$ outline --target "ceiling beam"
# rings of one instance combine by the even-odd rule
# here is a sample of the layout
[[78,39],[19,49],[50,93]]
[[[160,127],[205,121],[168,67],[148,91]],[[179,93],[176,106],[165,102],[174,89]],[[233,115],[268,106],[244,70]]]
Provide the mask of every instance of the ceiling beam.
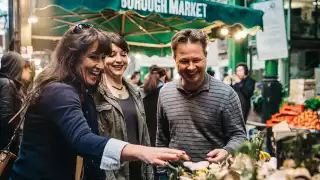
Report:
[[161,44],[162,44],[160,40],[156,38],[152,35],[145,29],[134,20],[132,18],[130,15],[125,15],[129,20],[137,26],[148,35],[154,40],[158,43]]
[[[135,46],[148,47],[159,48],[163,48],[170,47],[171,45],[171,43],[163,44],[154,44],[150,43],[134,42],[128,41],[127,43],[130,45]],[[32,39],[46,40],[50,40],[57,41],[61,39],[63,37],[59,36],[42,36],[32,35]]]

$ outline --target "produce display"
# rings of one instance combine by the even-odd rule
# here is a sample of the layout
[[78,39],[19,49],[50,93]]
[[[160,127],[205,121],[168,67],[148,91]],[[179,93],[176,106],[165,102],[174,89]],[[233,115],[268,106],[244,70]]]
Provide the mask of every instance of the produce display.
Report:
[[277,167],[277,159],[271,156],[266,152],[261,151],[263,142],[264,136],[261,132],[257,131],[247,142],[243,143],[239,149],[231,154],[222,162],[218,164],[213,163],[211,164],[207,161],[195,162],[187,161],[171,162],[169,165],[169,170],[171,173],[169,179],[172,180],[267,180],[278,179],[276,180],[284,179],[285,180],[304,179],[308,180],[319,179],[320,165],[318,156],[320,151],[320,146],[313,149],[319,149],[310,155],[310,159],[314,159],[318,160],[313,163],[307,163],[315,165],[317,169],[312,173],[303,165],[297,166],[296,160],[288,159],[284,161],[282,166],[279,170]]
[[294,118],[304,111],[304,106],[302,105],[297,105],[283,104],[283,107],[280,108],[279,113],[272,115],[271,119],[266,122],[266,124],[268,127],[272,127],[272,126],[277,124],[283,121],[291,122]]
[[266,122],[267,127],[271,127],[283,121],[291,122],[295,117],[295,116],[277,113],[277,114],[272,115],[272,118]]
[[318,117],[318,113],[316,111],[308,110],[301,113],[297,116],[292,119],[287,121],[288,123],[289,124],[296,128],[304,128],[311,129],[320,130],[320,121]]
[[304,105],[297,104],[293,105],[285,104],[280,108],[279,113],[272,115],[271,119],[266,122],[266,127],[271,127],[283,121],[285,121],[289,124],[291,128],[301,128],[313,130],[320,130],[320,119],[318,110],[320,109],[320,99],[316,98],[312,98],[305,101]]
[[285,103],[280,109],[280,111],[279,109],[280,114],[285,114],[293,116],[295,116],[299,114],[304,111],[305,107],[304,105],[297,104],[291,105],[293,104],[287,104]]
[[311,98],[313,99],[306,100],[305,103],[305,108],[308,109],[315,111],[319,110],[320,108],[320,99],[316,98]]
[[[286,138],[281,140],[281,151],[277,151],[276,157],[271,157],[269,153],[262,151],[265,136],[261,131],[256,131],[248,140],[242,144],[238,150],[232,153],[223,161],[217,164],[213,163],[211,165],[208,161],[194,162],[186,155],[180,158],[181,160],[177,162],[169,162],[170,180],[270,180],[274,179],[279,180],[293,180],[297,179],[316,180],[320,180],[320,146],[319,142],[320,120],[320,98],[312,98],[305,101],[304,104],[292,104],[284,103],[277,113],[273,115],[266,123],[266,127],[272,127],[277,124],[284,121],[288,124],[292,132],[297,132],[296,136]],[[307,132],[303,129],[309,129]]]
[[[256,132],[250,139],[242,144],[238,151],[234,152],[230,155],[222,162],[218,164],[213,163],[211,164],[207,161],[195,162],[187,161],[171,162],[169,165],[169,169],[171,173],[170,180],[179,180],[177,179],[186,180],[204,180],[223,179],[228,176],[232,176],[236,179],[241,179],[255,176],[255,162],[265,162],[273,158],[267,153],[261,151],[264,137],[262,133]],[[276,169],[276,161],[273,160],[269,162],[274,164],[273,165]]]

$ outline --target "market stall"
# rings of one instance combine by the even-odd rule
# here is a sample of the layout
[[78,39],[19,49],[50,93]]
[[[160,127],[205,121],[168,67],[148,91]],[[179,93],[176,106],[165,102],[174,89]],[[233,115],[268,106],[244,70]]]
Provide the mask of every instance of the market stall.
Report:
[[[262,20],[263,12],[261,11],[237,6],[233,6],[204,0],[187,0],[183,1],[173,0],[147,0],[143,1],[139,0],[99,1],[86,0],[82,1],[72,0],[67,1],[51,0],[38,0],[32,17],[35,19],[32,31],[32,37],[35,42],[39,40],[59,40],[62,34],[71,26],[80,23],[90,23],[104,31],[114,31],[125,37],[133,51],[150,56],[154,55],[165,56],[171,53],[170,44],[171,38],[177,31],[187,28],[193,28],[202,29],[209,34],[213,39],[219,36],[230,37],[237,39],[245,38],[248,34],[253,34],[262,27]],[[47,32],[42,30],[47,28]]]
[[[247,142],[243,143],[239,149],[230,155],[222,162],[217,164],[215,163],[210,164],[208,161],[196,162],[191,162],[188,158],[182,157],[182,159],[186,159],[178,162],[173,162],[169,164],[170,176],[170,180],[246,180],[283,180],[304,179],[308,180],[315,179],[313,180],[319,179],[320,175],[319,173],[320,163],[319,155],[320,151],[320,147],[319,145],[311,149],[311,153],[303,157],[304,158],[301,162],[301,157],[286,159],[279,167],[278,164],[278,159],[270,156],[270,155],[262,150],[264,136],[262,132],[256,131],[249,139]],[[296,153],[295,155],[297,156],[300,154]],[[297,146],[292,148],[298,148]]]
[[291,79],[290,82],[290,92],[289,96],[284,104],[280,108],[278,113],[272,115],[271,119],[266,122],[267,127],[273,127],[279,123],[284,122],[291,128],[301,128],[310,130],[319,131],[320,129],[320,122],[319,118],[320,108],[320,99],[316,97],[316,83],[314,79]]
[[[315,89],[315,80],[291,80],[290,94],[289,97],[279,109],[279,112],[275,114],[265,124],[259,123],[251,123],[252,127],[247,134],[250,136],[249,140],[243,143],[239,149],[234,152],[224,161],[218,164],[211,164],[205,161],[201,162],[194,162],[184,161],[170,164],[171,180],[179,179],[184,180],[235,180],[245,179],[256,180],[262,180],[266,179],[270,180],[277,179],[275,180],[311,179],[316,180],[320,178],[320,98],[316,96]],[[264,152],[266,144],[265,139],[269,128],[272,132],[272,152]],[[309,92],[310,96],[306,96]],[[274,154],[272,158],[270,154]],[[261,131],[256,130],[261,128]]]
[[[273,145],[272,152],[277,158],[279,167],[287,159],[295,159],[296,166],[308,167],[312,171],[318,170],[319,162],[319,156],[314,157],[314,151],[318,150],[320,142],[319,140],[320,134],[320,98],[316,96],[316,81],[313,79],[291,79],[289,88],[290,92],[289,97],[285,100],[283,105],[279,108],[279,112],[272,115],[271,119],[266,122],[266,126],[272,129],[272,133]],[[317,165],[317,168],[312,166]]]

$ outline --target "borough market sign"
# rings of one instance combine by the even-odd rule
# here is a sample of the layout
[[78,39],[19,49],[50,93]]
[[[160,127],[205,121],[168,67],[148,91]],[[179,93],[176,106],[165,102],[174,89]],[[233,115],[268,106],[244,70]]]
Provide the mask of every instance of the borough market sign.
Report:
[[207,4],[205,3],[188,1],[180,0],[121,0],[121,8],[124,9],[138,11],[146,11],[152,13],[158,13],[175,15],[202,18],[206,19],[207,15]]
[[[56,6],[61,7],[66,10],[73,11],[77,14],[88,10],[93,12],[101,12],[106,9],[110,9],[123,14],[123,12],[132,11],[142,16],[148,16],[155,13],[165,19],[177,16],[185,21],[191,21],[197,19],[202,19],[209,23],[223,22],[224,24],[229,25],[240,24],[247,28],[262,27],[262,20],[263,12],[259,10],[225,4],[228,0],[67,0],[37,0],[36,7],[35,9],[45,9],[52,6]],[[86,8],[87,10],[81,9],[82,8]]]

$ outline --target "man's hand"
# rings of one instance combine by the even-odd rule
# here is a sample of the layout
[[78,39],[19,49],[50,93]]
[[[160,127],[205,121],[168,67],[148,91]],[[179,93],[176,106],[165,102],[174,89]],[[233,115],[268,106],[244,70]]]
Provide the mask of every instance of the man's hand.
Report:
[[241,82],[241,79],[235,74],[232,75],[232,79],[233,79],[235,83],[237,83]]
[[214,150],[208,153],[207,156],[208,157],[207,160],[211,163],[218,163],[225,159],[228,155],[229,154],[226,150],[222,149],[214,149]]

